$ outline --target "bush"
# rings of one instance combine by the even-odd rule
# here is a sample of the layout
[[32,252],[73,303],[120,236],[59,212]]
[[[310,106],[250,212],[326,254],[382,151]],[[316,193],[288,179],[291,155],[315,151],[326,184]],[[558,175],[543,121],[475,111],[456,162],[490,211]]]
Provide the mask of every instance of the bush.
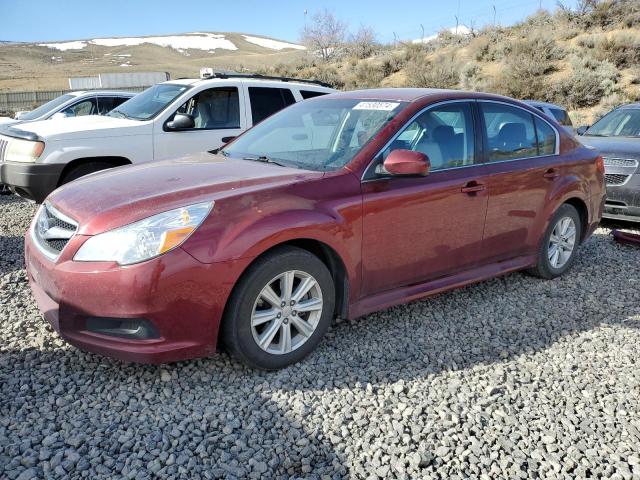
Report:
[[555,101],[567,104],[574,109],[588,107],[598,104],[603,97],[614,94],[618,91],[617,81],[620,74],[612,63],[605,61],[601,61],[588,57],[575,57],[571,59],[572,71],[571,75],[557,85],[555,91]]
[[380,84],[385,77],[382,66],[372,61],[360,61],[352,70],[345,80],[345,89],[366,88],[371,88],[380,86]]
[[429,61],[424,57],[420,59],[415,59],[408,62],[405,69],[406,75],[406,85],[410,87],[444,88],[442,89],[454,88],[458,86],[460,78],[460,67],[453,56],[440,55],[431,61]]
[[596,43],[594,47],[595,57],[600,60],[608,60],[619,68],[624,68],[636,65],[640,62],[640,37],[627,33],[610,36],[609,38],[605,37]]

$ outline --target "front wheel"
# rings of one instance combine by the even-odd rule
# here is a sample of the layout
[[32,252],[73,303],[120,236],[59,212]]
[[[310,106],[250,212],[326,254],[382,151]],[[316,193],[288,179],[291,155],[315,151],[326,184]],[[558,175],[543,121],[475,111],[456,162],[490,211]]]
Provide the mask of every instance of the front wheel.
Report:
[[563,204],[555,213],[552,218],[539,248],[538,263],[530,272],[535,275],[548,280],[562,275],[570,268],[574,261],[581,238],[581,220],[576,208],[568,204]]
[[335,301],[335,290],[331,274],[323,262],[313,254],[298,248],[287,247],[278,249],[259,259],[248,270],[235,288],[225,312],[222,328],[222,337],[225,345],[235,357],[251,367],[273,370],[282,368],[299,361],[316,348],[324,335],[333,317]]

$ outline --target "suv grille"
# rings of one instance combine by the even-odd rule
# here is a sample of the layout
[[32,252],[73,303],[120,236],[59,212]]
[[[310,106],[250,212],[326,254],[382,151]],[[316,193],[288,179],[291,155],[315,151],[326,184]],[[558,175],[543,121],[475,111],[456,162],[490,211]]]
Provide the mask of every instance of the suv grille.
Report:
[[607,185],[611,185],[616,186],[624,184],[630,176],[631,175],[617,174],[605,174],[605,180]]
[[612,158],[604,157],[604,165],[607,166],[633,167],[638,167],[638,161],[633,159]]
[[8,141],[7,139],[0,136],[0,163],[4,162],[5,158],[6,150],[8,145]]
[[36,244],[43,253],[52,259],[56,259],[69,241],[74,235],[78,226],[75,222],[58,211],[48,203],[45,203],[40,210],[32,230],[32,234]]

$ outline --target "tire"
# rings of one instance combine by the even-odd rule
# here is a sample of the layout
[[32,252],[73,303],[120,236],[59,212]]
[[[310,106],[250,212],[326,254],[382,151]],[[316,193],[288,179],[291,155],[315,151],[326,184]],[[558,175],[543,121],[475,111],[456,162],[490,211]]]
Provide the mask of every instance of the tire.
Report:
[[[330,324],[334,314],[335,298],[335,289],[332,277],[327,267],[319,258],[305,250],[294,247],[281,247],[257,260],[245,273],[235,287],[225,310],[221,332],[223,344],[234,357],[250,367],[268,370],[277,370],[300,361],[317,347]],[[303,291],[308,285],[312,285],[296,304],[295,293],[301,293],[297,288],[303,285]],[[289,272],[286,278],[291,281],[293,295],[287,298],[285,272]],[[302,313],[295,310],[296,305],[305,305],[297,308],[315,308]],[[295,304],[282,306],[283,299],[290,298]],[[267,298],[263,294],[268,285],[275,296],[266,291]],[[322,307],[318,311],[318,299]],[[274,332],[273,336],[269,340],[269,334]],[[263,347],[258,344],[262,339]],[[279,307],[274,306],[280,300]]]
[[[564,204],[553,214],[538,250],[538,262],[536,266],[529,270],[530,273],[541,278],[548,279],[553,279],[563,274],[570,269],[575,260],[581,239],[582,225],[579,213],[572,205]],[[566,249],[570,242],[570,231],[575,228],[575,234],[573,237],[573,246],[568,257]],[[563,245],[561,249],[557,247],[556,238]],[[563,233],[564,226],[570,227]],[[556,257],[553,253],[559,252]],[[560,232],[560,236],[556,235]],[[555,245],[555,250],[552,241]]]
[[79,165],[73,167],[66,172],[63,176],[60,182],[60,186],[65,184],[92,173],[107,169],[115,167],[111,163],[100,161],[90,161],[92,162],[83,163]]

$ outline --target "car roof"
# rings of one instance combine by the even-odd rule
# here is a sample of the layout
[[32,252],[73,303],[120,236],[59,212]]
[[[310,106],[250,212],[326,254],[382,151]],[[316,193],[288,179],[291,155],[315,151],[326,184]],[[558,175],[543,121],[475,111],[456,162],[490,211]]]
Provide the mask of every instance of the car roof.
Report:
[[331,98],[343,98],[368,100],[411,102],[431,98],[444,100],[449,99],[478,99],[502,101],[514,102],[514,99],[496,94],[492,94],[459,90],[438,89],[428,88],[376,88],[374,89],[367,89],[344,92],[338,92],[323,96],[322,99]]
[[67,94],[77,97],[85,95],[104,95],[133,96],[137,94],[137,92],[122,91],[114,90],[89,90],[85,91],[73,91]]
[[566,108],[560,105],[552,103],[539,101],[535,100],[523,100],[523,102],[532,106],[538,106],[554,108],[562,110],[566,110]]
[[214,78],[194,79],[184,78],[162,82],[169,84],[194,85],[227,83],[231,80],[235,80],[239,82],[261,84],[273,84],[273,83],[289,85],[295,85],[296,87],[313,88],[324,90],[334,90],[325,86],[304,81],[286,80],[279,80],[276,78],[266,78],[262,79],[258,78],[249,78],[228,76],[228,78]]
[[628,108],[632,108],[636,109],[640,108],[640,103],[632,103],[628,104],[622,105],[616,108],[623,109]]

